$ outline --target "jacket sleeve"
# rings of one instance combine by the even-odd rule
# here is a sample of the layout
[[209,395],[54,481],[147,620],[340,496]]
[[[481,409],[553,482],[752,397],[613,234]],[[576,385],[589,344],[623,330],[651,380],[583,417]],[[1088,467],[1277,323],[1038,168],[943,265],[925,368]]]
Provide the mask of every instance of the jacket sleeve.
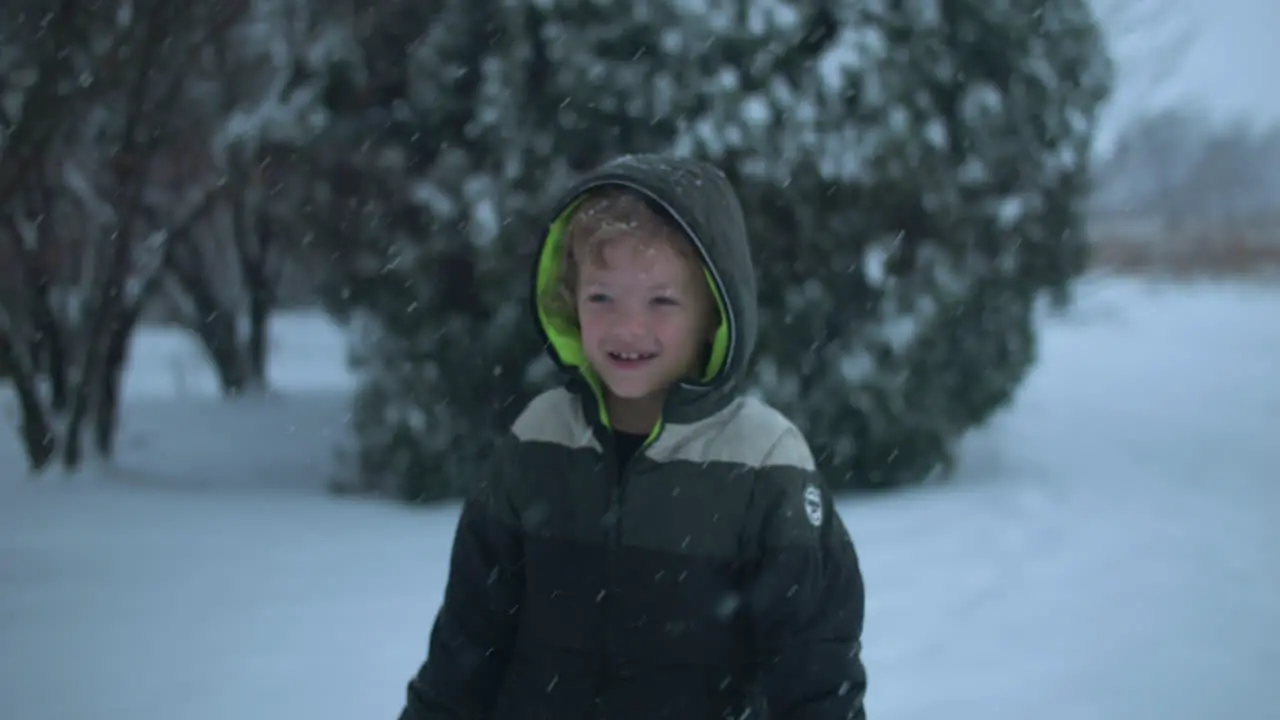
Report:
[[769,717],[779,720],[865,720],[864,697],[868,678],[861,658],[865,592],[858,557],[850,537],[816,469],[808,445],[797,429],[791,428],[770,451],[758,473],[751,507],[758,533],[750,560],[744,602],[751,623]]
[[407,700],[399,720],[481,720],[488,716],[500,690],[514,639],[518,610],[523,594],[523,543],[519,522],[508,491],[515,442],[508,442],[494,454],[491,472],[473,487],[463,505],[455,534],[443,602],[431,631],[427,658],[408,685]]

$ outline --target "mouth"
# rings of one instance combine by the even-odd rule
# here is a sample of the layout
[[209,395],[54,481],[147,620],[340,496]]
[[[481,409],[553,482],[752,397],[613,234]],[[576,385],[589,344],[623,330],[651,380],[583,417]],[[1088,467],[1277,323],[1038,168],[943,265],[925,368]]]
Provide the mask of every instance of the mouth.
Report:
[[657,357],[656,353],[622,352],[608,352],[607,356],[611,363],[620,368],[625,369],[635,368],[641,366]]

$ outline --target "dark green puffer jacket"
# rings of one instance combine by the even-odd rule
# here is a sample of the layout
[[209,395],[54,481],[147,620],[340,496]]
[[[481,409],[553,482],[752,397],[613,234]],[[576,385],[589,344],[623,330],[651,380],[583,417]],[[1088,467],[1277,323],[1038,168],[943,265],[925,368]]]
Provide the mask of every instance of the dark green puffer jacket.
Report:
[[[860,658],[865,592],[855,549],[818,475],[806,439],[782,414],[740,390],[757,331],[756,285],[742,209],[725,176],[706,164],[651,156],[629,156],[610,163],[587,175],[564,193],[547,226],[535,279],[534,312],[552,355],[569,377],[565,385],[534,398],[495,449],[493,471],[478,480],[459,520],[445,597],[431,636],[428,658],[410,683],[402,720],[704,720],[766,717],[782,720],[862,720],[866,675]],[[702,255],[723,318],[705,378],[671,389],[658,427],[629,462],[620,462],[606,412],[573,328],[548,316],[538,305],[536,288],[558,270],[562,220],[584,191],[606,185],[625,185],[647,196],[680,222]]]

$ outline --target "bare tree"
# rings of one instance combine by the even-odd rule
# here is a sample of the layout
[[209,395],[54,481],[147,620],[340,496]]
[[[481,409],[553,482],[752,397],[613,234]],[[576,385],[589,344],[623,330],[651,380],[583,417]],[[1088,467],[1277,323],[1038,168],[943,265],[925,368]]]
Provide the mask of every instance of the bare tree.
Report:
[[1113,154],[1098,167],[1097,189],[1099,204],[1128,212],[1140,212],[1158,219],[1170,229],[1185,224],[1188,209],[1182,203],[1185,185],[1213,131],[1210,121],[1205,116],[1177,108],[1139,116],[1125,127],[1119,136]]
[[61,1],[52,6],[32,0],[13,0],[0,11],[0,140],[0,253],[6,261],[5,294],[0,299],[0,346],[20,403],[24,442],[32,469],[43,469],[54,456],[54,421],[41,393],[39,369],[48,371],[54,410],[68,405],[70,390],[67,351],[53,311],[51,258],[56,261],[51,164],[49,160],[64,133],[83,108],[112,88],[124,35],[112,31],[114,14],[108,6]]
[[1219,128],[1206,142],[1190,175],[1188,194],[1181,200],[1196,212],[1202,224],[1210,224],[1230,232],[1237,225],[1280,209],[1275,202],[1276,194],[1270,183],[1270,174],[1274,172],[1274,157],[1268,146],[1268,136],[1240,123]]
[[316,100],[315,92],[297,82],[303,54],[315,45],[320,30],[304,0],[285,0],[259,6],[231,31],[211,41],[203,69],[202,98],[214,123],[208,128],[207,163],[225,178],[225,190],[213,212],[201,225],[192,241],[173,248],[165,257],[166,287],[183,323],[197,334],[218,374],[224,394],[233,395],[265,389],[270,315],[277,304],[283,272],[301,231],[294,219],[298,208],[281,205],[279,198],[286,193],[279,162],[266,143],[274,136],[306,136],[305,113]]
[[120,383],[131,337],[145,303],[156,287],[168,248],[175,243],[174,233],[187,233],[194,214],[201,213],[216,191],[216,184],[194,190],[194,198],[179,206],[188,206],[185,218],[160,219],[148,203],[146,192],[164,148],[180,138],[181,100],[194,66],[211,43],[227,32],[247,12],[248,0],[210,5],[181,5],[155,0],[136,6],[137,13],[128,27],[132,39],[122,47],[131,55],[112,117],[116,120],[105,134],[104,173],[109,183],[103,194],[115,218],[111,234],[105,240],[104,277],[97,283],[82,365],[82,380],[76,384],[69,410],[63,455],[66,466],[75,467],[80,461],[81,426],[91,408],[95,409],[96,445],[99,452],[110,456],[117,422]]
[[[3,233],[11,255],[22,260],[17,276],[23,304],[9,303],[5,324],[11,365],[19,370],[16,383],[31,382],[31,387],[18,389],[19,397],[40,399],[38,365],[52,366],[53,403],[21,402],[31,468],[45,468],[57,446],[54,411],[66,408],[60,455],[69,469],[81,462],[83,427],[91,421],[98,452],[111,455],[119,408],[119,389],[131,337],[145,303],[155,290],[168,248],[181,242],[218,196],[221,183],[175,189],[176,195],[156,197],[154,182],[163,168],[162,158],[181,140],[181,100],[191,69],[210,43],[246,13],[247,0],[208,5],[186,5],[145,0],[118,5],[63,4],[66,28],[24,48],[35,79],[26,85],[19,120],[8,124],[4,157],[0,157],[0,205],[7,221]],[[35,348],[55,337],[65,362],[49,363],[52,352],[31,352],[22,327],[37,327]],[[36,265],[52,249],[62,250],[56,275]],[[63,290],[59,304],[50,288]],[[44,324],[44,312],[56,319]],[[55,305],[63,310],[60,324]],[[67,90],[87,86],[93,91]]]
[[1277,208],[1274,173],[1276,153],[1272,136],[1239,123],[1231,125],[1215,124],[1207,116],[1176,108],[1138,118],[1121,135],[1113,155],[1099,167],[1097,206],[1111,210],[1143,215],[1157,221],[1166,233],[1203,231],[1207,226],[1225,224],[1245,216],[1267,213]]

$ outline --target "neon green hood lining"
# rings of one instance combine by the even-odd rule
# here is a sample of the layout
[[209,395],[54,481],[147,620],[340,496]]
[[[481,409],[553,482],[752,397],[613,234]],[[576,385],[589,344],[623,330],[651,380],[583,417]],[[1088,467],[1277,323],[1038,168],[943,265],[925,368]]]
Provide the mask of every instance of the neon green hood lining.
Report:
[[[579,201],[570,204],[551,225],[539,255],[536,277],[536,293],[537,315],[550,344],[562,363],[578,369],[595,393],[601,421],[606,427],[611,427],[605,402],[603,384],[588,362],[582,344],[579,330],[570,318],[555,315],[547,311],[542,300],[560,277],[563,263],[563,235],[568,219],[578,205]],[[729,333],[723,297],[708,268],[704,267],[703,272],[716,303],[720,319],[713,341],[706,368],[701,378],[702,383],[709,382],[724,368],[729,344]],[[651,443],[661,431],[662,423],[660,419],[647,440]]]

